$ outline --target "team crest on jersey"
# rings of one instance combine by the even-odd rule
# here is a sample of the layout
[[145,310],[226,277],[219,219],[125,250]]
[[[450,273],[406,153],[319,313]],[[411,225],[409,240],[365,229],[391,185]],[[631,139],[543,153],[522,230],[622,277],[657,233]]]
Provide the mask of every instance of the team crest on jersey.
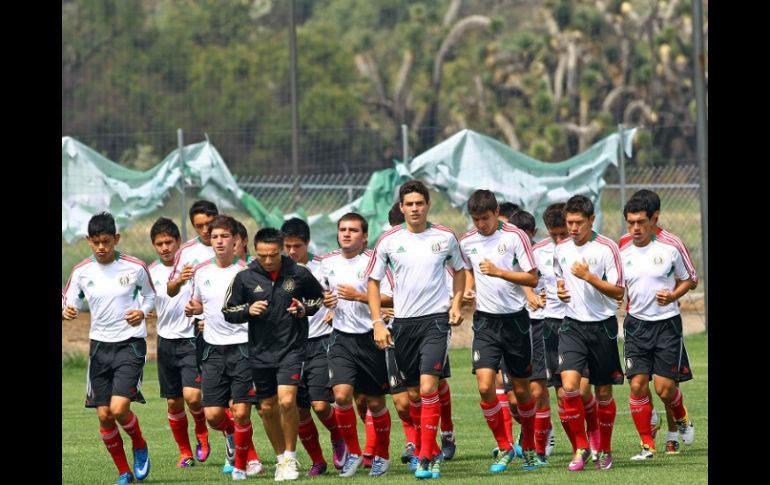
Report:
[[589,257],[587,261],[589,265],[590,266],[594,266],[598,264],[598,260],[594,257]]
[[295,283],[293,279],[292,278],[289,278],[285,279],[282,285],[283,290],[289,293],[293,292],[295,288]]
[[257,293],[262,292],[264,291],[262,287],[259,284],[254,288],[253,293]]
[[504,244],[506,243],[500,243],[497,247],[497,252],[502,255],[503,253],[504,255],[508,247]]
[[206,279],[204,283],[204,286],[209,287],[211,286],[211,284],[210,280]]
[[663,264],[663,259],[660,255],[656,255],[653,259],[653,263],[656,265],[660,265]]
[[480,352],[477,350],[473,352],[473,360],[474,362],[478,362],[480,358]]
[[357,274],[358,279],[361,281],[363,281],[366,277],[366,275],[365,270],[359,270],[359,272]]
[[119,276],[119,282],[121,286],[129,286],[131,283],[131,277],[129,273],[124,273]]
[[435,242],[431,244],[431,249],[434,254],[437,253],[439,253],[441,250],[441,246],[439,242]]

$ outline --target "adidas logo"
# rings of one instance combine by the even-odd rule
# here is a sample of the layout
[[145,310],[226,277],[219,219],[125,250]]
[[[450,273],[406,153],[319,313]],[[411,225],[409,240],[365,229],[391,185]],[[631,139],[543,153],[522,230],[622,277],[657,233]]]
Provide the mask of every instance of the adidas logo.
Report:
[[92,280],[88,280],[90,281],[88,282],[87,287],[91,287],[95,286],[95,284]]
[[400,246],[396,252],[397,253],[404,253],[406,252],[403,246]]
[[632,266],[632,262],[631,260],[627,260],[626,262],[626,266]]
[[204,282],[204,286],[211,286],[211,284],[209,280],[208,279]]
[[262,287],[258,284],[254,289],[253,292],[256,293],[264,291]]
[[564,257],[563,256],[560,262],[560,264],[566,264],[566,258]]
[[478,254],[478,252],[476,248],[473,248],[470,253],[471,254]]
[[329,274],[329,276],[335,276],[335,273],[333,269]]

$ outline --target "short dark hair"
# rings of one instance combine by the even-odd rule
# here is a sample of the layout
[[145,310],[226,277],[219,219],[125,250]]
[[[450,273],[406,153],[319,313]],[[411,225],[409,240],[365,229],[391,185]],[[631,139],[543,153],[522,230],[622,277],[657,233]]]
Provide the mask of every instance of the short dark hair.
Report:
[[659,196],[656,192],[646,189],[641,189],[634,193],[631,198],[641,198],[647,200],[651,207],[653,212],[661,210],[661,201]]
[[178,227],[173,220],[163,217],[159,217],[154,223],[151,228],[150,234],[151,242],[153,242],[158,235],[166,234],[177,240],[181,238],[180,232]]
[[361,223],[362,233],[368,233],[368,223],[364,217],[357,213],[354,212],[350,212],[345,214],[338,220],[337,227],[339,230],[340,223],[343,221],[358,221]]
[[308,224],[303,220],[295,217],[285,221],[282,225],[280,230],[283,234],[283,237],[295,237],[300,239],[307,244],[310,239],[310,229]]
[[594,206],[592,202],[588,197],[581,195],[576,195],[567,200],[564,210],[565,216],[569,213],[581,213],[587,217],[591,217],[594,213]]
[[558,227],[566,227],[566,223],[564,214],[565,202],[560,202],[558,203],[554,203],[547,206],[543,214],[543,220],[546,228],[550,229]]
[[230,231],[231,236],[237,235],[237,221],[232,217],[228,215],[217,215],[209,222],[208,226],[209,234],[215,229],[226,229]]
[[202,199],[194,202],[189,210],[189,216],[191,223],[195,215],[200,214],[204,214],[210,216],[215,216],[219,214],[217,206],[213,202],[206,200]]
[[509,222],[525,232],[529,231],[534,232],[536,229],[536,224],[535,217],[530,213],[526,211],[522,210],[515,213],[511,218]]
[[115,236],[117,232],[115,221],[112,215],[108,212],[105,211],[95,215],[89,220],[88,227],[88,236],[92,237],[103,234]]
[[627,218],[628,213],[632,213],[645,212],[648,218],[652,218],[653,214],[655,213],[654,204],[650,198],[645,196],[637,197],[634,195],[628,200],[623,209],[624,218]]
[[399,202],[395,202],[389,211],[388,216],[389,225],[394,226],[405,222],[405,216],[401,211]]
[[277,229],[269,227],[260,229],[255,235],[254,240],[254,246],[256,247],[259,242],[267,243],[272,244],[277,244],[283,249],[283,233]]
[[516,213],[523,209],[519,205],[511,202],[503,202],[498,205],[500,210],[499,215],[506,217],[510,221],[512,216]]
[[472,215],[480,216],[488,211],[495,212],[498,208],[498,202],[493,192],[485,189],[478,189],[472,193],[467,202],[468,212]]
[[236,219],[236,232],[238,236],[240,236],[243,241],[248,241],[248,231],[244,224]]
[[399,191],[399,202],[403,204],[404,196],[410,193],[418,193],[424,196],[426,204],[430,202],[430,196],[429,191],[422,181],[412,179],[406,182],[400,186]]

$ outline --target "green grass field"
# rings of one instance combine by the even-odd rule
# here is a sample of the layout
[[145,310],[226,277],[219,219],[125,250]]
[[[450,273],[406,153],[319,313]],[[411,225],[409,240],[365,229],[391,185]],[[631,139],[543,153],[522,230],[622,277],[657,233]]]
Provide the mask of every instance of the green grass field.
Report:
[[[630,417],[628,407],[628,386],[615,387],[618,413],[613,440],[614,465],[610,471],[599,471],[591,468],[579,473],[568,472],[566,468],[572,451],[556,414],[555,399],[552,395],[552,417],[556,431],[557,446],[548,466],[535,471],[523,471],[519,460],[514,461],[507,472],[493,476],[488,470],[494,441],[479,408],[479,398],[474,378],[470,372],[470,351],[466,349],[451,350],[453,376],[450,380],[453,404],[453,416],[457,441],[457,454],[453,460],[442,465],[442,483],[509,483],[513,480],[524,479],[540,484],[564,483],[579,484],[635,483],[672,484],[708,483],[708,337],[704,333],[687,337],[688,350],[695,379],[682,385],[685,401],[696,428],[695,443],[676,456],[665,456],[665,417],[662,404],[656,397],[655,405],[664,425],[656,440],[659,452],[653,461],[631,462],[628,458],[637,452],[639,439]],[[85,385],[85,360],[69,357],[62,367],[62,483],[73,484],[114,483],[117,472],[99,436],[95,410],[83,408]],[[148,362],[142,391],[149,402],[145,405],[134,405],[151,452],[152,471],[145,483],[176,484],[223,483],[231,478],[221,473],[224,456],[223,437],[218,433],[212,433],[212,454],[207,462],[185,470],[175,469],[178,452],[167,423],[165,402],[160,397],[155,362]],[[255,446],[268,469],[268,474],[248,480],[263,483],[272,482],[274,456],[260,423],[253,412]],[[404,443],[400,422],[391,405],[393,424],[391,456],[397,462]],[[386,483],[415,483],[417,479],[399,462],[393,464]],[[330,472],[326,477],[313,479],[314,483],[343,483],[343,479]],[[328,433],[318,422],[322,443],[331,463]],[[304,473],[311,465],[301,446],[298,455]],[[360,484],[369,479],[368,471],[360,470],[353,481]],[[129,438],[123,434],[130,465],[132,461]],[[359,434],[362,446],[364,442],[363,426],[359,424]]]

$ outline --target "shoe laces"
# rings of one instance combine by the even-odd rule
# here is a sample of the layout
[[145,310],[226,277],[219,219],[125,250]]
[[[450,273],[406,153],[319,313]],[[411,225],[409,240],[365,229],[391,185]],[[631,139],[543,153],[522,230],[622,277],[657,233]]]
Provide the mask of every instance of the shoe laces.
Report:
[[374,474],[378,474],[382,472],[382,468],[383,468],[385,464],[384,460],[380,457],[375,457],[372,463],[371,472]]
[[292,457],[291,457],[284,459],[284,466],[285,466],[295,471],[299,470],[299,463],[297,459]]
[[350,453],[352,454],[348,454],[348,456],[343,466],[343,467],[342,471],[345,472],[349,470],[353,466],[355,462],[359,457],[357,455]]

